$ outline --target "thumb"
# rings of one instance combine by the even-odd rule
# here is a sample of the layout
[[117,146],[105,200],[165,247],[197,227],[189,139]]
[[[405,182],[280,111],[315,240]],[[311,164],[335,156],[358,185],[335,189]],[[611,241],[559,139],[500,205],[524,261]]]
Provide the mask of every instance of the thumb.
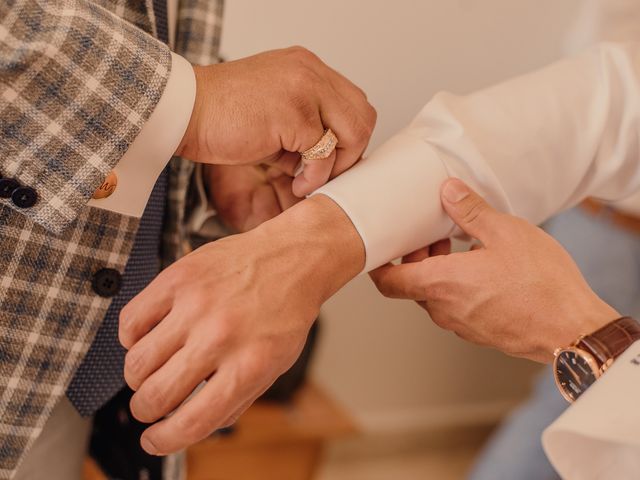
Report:
[[444,182],[441,189],[441,199],[444,209],[454,222],[467,234],[479,240],[486,245],[495,235],[499,231],[502,215],[490,206],[486,201],[459,179],[451,178]]

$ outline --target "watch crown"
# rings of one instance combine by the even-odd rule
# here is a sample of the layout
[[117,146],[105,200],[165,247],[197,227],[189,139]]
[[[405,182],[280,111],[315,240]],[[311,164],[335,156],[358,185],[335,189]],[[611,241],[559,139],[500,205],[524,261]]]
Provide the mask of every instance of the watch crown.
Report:
[[602,374],[612,365],[614,360],[613,358],[609,358],[601,367],[600,369],[600,373]]

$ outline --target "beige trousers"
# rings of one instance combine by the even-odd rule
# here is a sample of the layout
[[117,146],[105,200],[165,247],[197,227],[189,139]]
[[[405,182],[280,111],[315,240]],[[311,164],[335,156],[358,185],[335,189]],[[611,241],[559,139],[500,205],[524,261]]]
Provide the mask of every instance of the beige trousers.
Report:
[[26,456],[13,480],[35,480],[39,479],[56,480],[81,480],[83,463],[86,455],[91,428],[91,419],[81,417],[65,396],[63,396],[45,425],[44,429]]

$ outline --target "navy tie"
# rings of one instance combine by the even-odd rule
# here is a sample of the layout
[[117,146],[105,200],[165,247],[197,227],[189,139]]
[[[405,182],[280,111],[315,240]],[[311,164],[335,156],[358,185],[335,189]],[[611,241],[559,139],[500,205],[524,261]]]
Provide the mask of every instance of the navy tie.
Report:
[[[152,281],[160,270],[160,251],[168,184],[168,171],[166,167],[157,181],[140,222],[130,257],[124,271],[121,290],[114,298],[88,352],[67,389],[68,398],[82,416],[91,416],[118,392],[124,385],[123,371],[125,351],[118,341],[118,321],[120,310]],[[154,0],[154,9],[159,39],[167,44],[168,38],[166,0]]]

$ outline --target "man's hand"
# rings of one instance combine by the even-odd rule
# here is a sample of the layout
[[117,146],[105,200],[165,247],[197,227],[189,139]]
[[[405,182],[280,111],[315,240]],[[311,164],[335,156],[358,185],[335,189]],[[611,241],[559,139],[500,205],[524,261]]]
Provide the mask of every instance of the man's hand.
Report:
[[[344,212],[329,198],[319,195],[304,201],[248,233],[237,235],[203,246],[165,270],[140,294],[123,309],[120,316],[120,341],[129,350],[125,360],[125,380],[136,392],[131,401],[131,412],[142,422],[160,421],[146,430],[141,439],[142,447],[151,454],[167,454],[180,450],[204,438],[217,429],[233,423],[244,410],[293,364],[300,352],[312,323],[318,314],[321,304],[361,270],[364,264],[364,247],[357,232]],[[184,404],[185,399],[206,379],[206,385]]]
[[271,219],[302,200],[292,194],[292,178],[274,167],[266,168],[258,166],[241,166],[211,165],[205,167],[205,178],[209,191],[210,200],[222,220],[235,232],[246,232]]
[[494,347],[506,353],[543,362],[551,361],[555,348],[568,345],[580,335],[590,333],[621,315],[603,301],[592,291],[569,255],[555,240],[540,229],[519,218],[497,212],[458,179],[451,179],[442,186],[442,202],[446,211],[461,229],[483,243],[469,252],[448,254],[448,246],[444,244],[417,252],[407,257],[401,266],[385,265],[370,274],[381,292],[387,297],[414,299],[426,308],[436,324],[474,343]]
[[194,66],[197,87],[195,105],[187,131],[176,153],[191,160],[204,163],[233,165],[262,164],[277,165],[292,176],[300,160],[299,152],[307,150],[320,140],[326,128],[331,128],[339,139],[337,150],[327,159],[310,162],[293,183],[293,192],[300,198],[321,186],[332,176],[340,174],[359,160],[367,146],[376,122],[376,113],[361,90],[344,77],[324,64],[317,56],[299,46],[287,49],[268,52],[232,62],[204,67]]

